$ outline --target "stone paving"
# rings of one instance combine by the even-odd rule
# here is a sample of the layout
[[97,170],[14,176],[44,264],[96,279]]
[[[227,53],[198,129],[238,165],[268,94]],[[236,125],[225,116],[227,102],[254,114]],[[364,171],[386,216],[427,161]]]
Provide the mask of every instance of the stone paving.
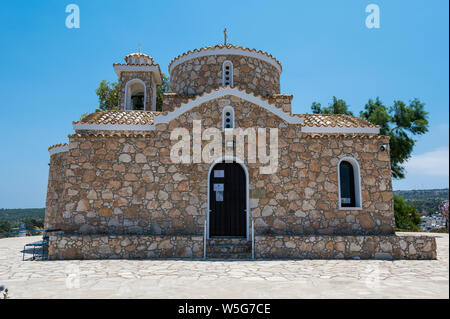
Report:
[[437,237],[438,259],[430,261],[413,261],[409,260],[393,261],[367,260],[280,260],[246,261],[130,260],[44,261],[21,261],[23,244],[39,240],[41,237],[10,238],[0,239],[0,283],[8,288],[10,298],[449,298],[449,234],[429,234]]

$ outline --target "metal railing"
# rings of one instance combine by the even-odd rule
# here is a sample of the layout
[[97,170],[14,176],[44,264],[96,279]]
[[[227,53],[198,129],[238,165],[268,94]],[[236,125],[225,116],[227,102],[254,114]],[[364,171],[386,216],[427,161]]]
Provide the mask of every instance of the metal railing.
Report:
[[254,243],[254,221],[253,216],[250,216],[251,218],[252,234],[251,232],[252,238],[252,260],[256,259],[255,258]]
[[207,260],[206,259],[206,251],[207,235],[207,221],[205,217],[204,226],[204,232],[203,245],[204,243],[203,251],[204,249],[203,254],[203,259]]

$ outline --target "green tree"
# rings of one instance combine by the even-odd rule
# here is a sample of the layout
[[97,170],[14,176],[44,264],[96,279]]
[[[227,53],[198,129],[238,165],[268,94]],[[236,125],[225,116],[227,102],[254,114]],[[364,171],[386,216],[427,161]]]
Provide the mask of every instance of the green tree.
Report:
[[10,222],[5,220],[1,221],[0,222],[0,233],[3,233],[12,232],[12,226]]
[[21,221],[26,224],[25,225],[25,226],[27,230],[33,230],[37,228],[43,228],[43,220],[38,220],[34,218],[26,218]]
[[105,80],[102,80],[99,85],[99,87],[95,90],[99,100],[99,106],[95,111],[98,112],[108,110],[117,110],[118,108],[119,83],[117,82],[109,82]]
[[321,104],[316,102],[313,102],[311,108],[313,113],[316,114],[346,114],[352,116],[353,116],[353,113],[348,109],[349,107],[343,99],[337,99],[334,95],[331,102],[328,107],[324,107],[322,108]]
[[397,230],[406,231],[419,231],[420,229],[421,217],[417,211],[416,206],[410,206],[405,202],[404,198],[398,195],[394,194],[394,205],[395,225]]
[[156,107],[156,111],[162,111],[163,103],[163,94],[169,92],[169,78],[163,73],[162,72],[161,81],[162,83],[158,85],[157,86],[157,96]]
[[[119,91],[120,87],[118,82],[109,82],[103,79],[96,90],[96,93],[99,99],[99,107],[95,110],[98,112],[108,110],[118,110],[118,102]],[[157,90],[156,111],[162,111],[163,101],[163,94],[169,92],[169,78],[162,72],[162,83],[156,86]],[[83,117],[87,114],[83,114],[82,117]]]
[[[403,101],[395,100],[393,106],[387,108],[377,96],[374,102],[371,98],[365,106],[363,111],[360,112],[360,116],[373,124],[380,126],[380,134],[385,135],[390,137],[390,143],[391,169],[393,177],[400,179],[405,177],[405,174],[403,165],[410,157],[416,142],[412,136],[424,134],[428,131],[428,122],[427,118],[428,114],[424,109],[424,104],[417,99],[412,100],[408,106]],[[322,108],[320,104],[314,101],[311,107],[313,113],[328,114],[342,114],[353,115],[344,101],[333,96],[333,102],[327,107]]]
[[403,101],[395,100],[393,105],[389,109],[383,104],[381,100],[377,97],[375,101],[369,99],[368,103],[365,105],[364,110],[359,113],[361,117],[376,125],[380,125],[380,134],[390,136],[391,170],[394,178],[405,178],[405,173],[403,165],[411,156],[416,141],[412,136],[421,135],[427,132],[429,124],[427,118],[429,113],[424,110],[424,104],[417,99],[413,99],[407,106]]

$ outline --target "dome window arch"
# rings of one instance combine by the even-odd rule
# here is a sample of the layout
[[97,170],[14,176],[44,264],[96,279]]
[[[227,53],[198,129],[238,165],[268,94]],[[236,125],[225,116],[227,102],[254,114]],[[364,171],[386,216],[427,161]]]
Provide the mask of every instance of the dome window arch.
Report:
[[223,62],[222,69],[222,85],[225,86],[229,86],[233,87],[234,86],[233,75],[233,65],[231,61],[227,60]]

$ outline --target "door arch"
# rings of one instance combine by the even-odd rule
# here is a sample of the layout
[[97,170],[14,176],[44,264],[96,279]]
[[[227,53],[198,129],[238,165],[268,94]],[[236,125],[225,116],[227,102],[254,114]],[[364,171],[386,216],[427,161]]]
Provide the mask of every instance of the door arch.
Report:
[[[208,174],[208,199],[206,215],[207,225],[207,238],[218,236],[235,236],[249,238],[249,217],[251,213],[249,207],[249,177],[247,168],[243,162],[237,158],[225,156],[214,161],[211,165]],[[223,184],[223,201],[221,202],[216,193],[220,189],[220,184]],[[219,183],[219,187],[213,186]]]

